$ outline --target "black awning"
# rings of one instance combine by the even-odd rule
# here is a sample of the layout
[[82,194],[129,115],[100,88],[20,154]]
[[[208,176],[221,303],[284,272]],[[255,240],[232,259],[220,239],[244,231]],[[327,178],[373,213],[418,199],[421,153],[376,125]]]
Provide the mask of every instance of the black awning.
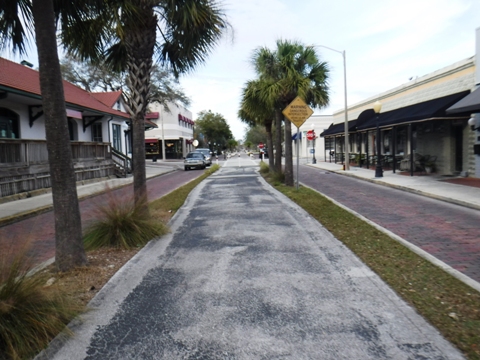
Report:
[[[446,113],[446,109],[453,105],[461,99],[468,95],[469,91],[462,91],[464,92],[454,94],[431,100],[386,112],[378,114],[379,127],[383,127],[397,125],[425,120],[433,118],[441,118],[456,117],[453,115]],[[367,130],[376,128],[377,124],[377,117],[373,112],[373,116],[367,119],[361,124],[357,125],[357,130]]]
[[292,135],[292,140],[297,140],[297,135],[299,140],[300,139],[302,138],[302,132],[298,132]]
[[332,123],[329,127],[329,128],[323,131],[320,135],[320,137],[322,137],[335,134],[344,130],[344,125],[343,123],[339,123],[335,124]]
[[[329,128],[320,134],[320,137],[331,136],[339,135],[344,134],[345,129],[344,122],[339,123],[335,124],[332,123]],[[356,128],[357,120],[352,120],[348,122],[349,132],[357,131],[356,130]]]
[[461,114],[468,115],[474,113],[480,112],[480,87],[478,88],[446,110],[447,114]]
[[357,128],[366,122],[370,119],[375,116],[375,113],[373,109],[367,109],[363,111],[362,111],[358,117],[357,120],[356,128]]

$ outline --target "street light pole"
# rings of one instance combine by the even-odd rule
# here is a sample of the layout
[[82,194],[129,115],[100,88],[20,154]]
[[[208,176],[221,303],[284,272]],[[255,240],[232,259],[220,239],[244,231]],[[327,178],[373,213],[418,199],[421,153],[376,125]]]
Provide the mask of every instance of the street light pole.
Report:
[[346,50],[341,51],[322,45],[312,45],[312,47],[322,47],[341,54],[343,58],[344,76],[344,125],[345,131],[344,129],[345,143],[345,170],[350,170],[349,159],[350,156],[349,151],[349,140],[348,117],[347,94],[347,86],[346,63]]
[[164,110],[163,105],[160,112],[161,123],[162,129],[162,160],[165,161],[166,159],[165,148],[165,144],[164,127],[164,123],[163,112]]
[[382,104],[377,100],[374,105],[373,107],[374,111],[376,114],[376,145],[377,159],[375,173],[375,177],[378,178],[384,177],[383,176],[382,160],[381,153],[381,134],[379,126],[379,114],[381,110]]

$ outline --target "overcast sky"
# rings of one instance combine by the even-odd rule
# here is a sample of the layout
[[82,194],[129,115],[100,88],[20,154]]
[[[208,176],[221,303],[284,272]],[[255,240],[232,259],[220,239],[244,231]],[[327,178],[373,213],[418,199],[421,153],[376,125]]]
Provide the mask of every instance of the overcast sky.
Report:
[[[195,120],[199,111],[208,110],[222,114],[227,120],[236,139],[243,139],[245,126],[237,117],[242,89],[247,81],[256,78],[250,59],[255,48],[264,46],[274,50],[278,39],[295,40],[307,45],[323,45],[339,51],[346,51],[348,103],[352,104],[407,82],[409,78],[424,75],[475,55],[475,29],[480,27],[480,0],[270,0],[224,0],[223,5],[233,29],[233,34],[224,38],[209,56],[206,63],[190,74],[181,78],[181,85],[192,101],[190,108]],[[330,68],[330,106],[316,111],[315,114],[330,114],[344,108],[343,59],[341,53],[318,47],[317,51],[322,61],[326,61]],[[36,53],[32,53],[28,59],[37,66]],[[18,61],[22,60],[4,52],[2,56]]]
[[[247,81],[256,77],[250,61],[254,49],[264,46],[274,50],[278,39],[297,40],[306,45],[322,45],[341,51],[346,50],[347,85],[348,103],[352,104],[407,82],[412,77],[424,75],[475,55],[475,29],[480,27],[480,0],[472,0],[266,0],[226,0],[224,4],[230,22],[234,28],[233,39],[225,38],[209,57],[206,64],[181,80],[182,87],[192,100],[190,108],[195,119],[199,111],[208,110],[222,114],[229,124],[236,139],[243,138],[245,126],[236,116],[240,102],[242,89]],[[343,58],[341,54],[318,46],[317,54],[330,65],[330,106],[314,112],[318,114],[330,114],[344,108]]]

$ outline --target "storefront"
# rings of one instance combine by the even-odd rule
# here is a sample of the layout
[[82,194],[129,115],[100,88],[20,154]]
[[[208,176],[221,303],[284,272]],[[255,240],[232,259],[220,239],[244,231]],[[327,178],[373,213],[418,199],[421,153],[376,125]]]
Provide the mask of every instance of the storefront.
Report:
[[[165,149],[166,159],[182,159],[184,155],[183,154],[183,138],[178,139],[165,139]],[[145,139],[145,150],[147,159],[162,159],[162,140],[156,139]]]

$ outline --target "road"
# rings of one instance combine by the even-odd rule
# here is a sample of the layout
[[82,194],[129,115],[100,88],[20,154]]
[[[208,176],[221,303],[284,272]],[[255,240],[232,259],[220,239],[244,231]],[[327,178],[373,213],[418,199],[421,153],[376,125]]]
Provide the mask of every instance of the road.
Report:
[[299,167],[299,176],[300,182],[324,194],[431,254],[442,261],[480,283],[480,211],[471,209],[388,187],[382,186],[350,177],[303,165]]

